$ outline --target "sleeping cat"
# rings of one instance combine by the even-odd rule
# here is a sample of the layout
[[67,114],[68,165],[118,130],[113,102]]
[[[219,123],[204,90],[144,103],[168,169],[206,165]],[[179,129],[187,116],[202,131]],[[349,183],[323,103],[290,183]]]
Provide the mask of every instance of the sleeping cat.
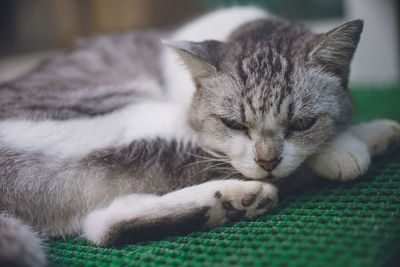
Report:
[[350,64],[361,34],[363,22],[358,20],[348,22],[324,34],[313,34],[306,27],[273,17],[255,7],[236,7],[212,12],[172,33],[148,32],[127,32],[83,40],[70,52],[51,58],[24,76],[0,85],[0,212],[0,262],[39,266],[45,264],[45,256],[40,250],[38,237],[31,229],[49,237],[63,237],[80,235],[100,246],[109,246],[213,227],[234,220],[251,219],[264,213],[277,203],[277,189],[273,184],[282,178],[293,179],[301,170],[330,179],[346,181],[357,178],[367,170],[372,156],[381,155],[400,137],[400,125],[393,121],[379,120],[350,127],[353,110],[351,96],[347,87]]

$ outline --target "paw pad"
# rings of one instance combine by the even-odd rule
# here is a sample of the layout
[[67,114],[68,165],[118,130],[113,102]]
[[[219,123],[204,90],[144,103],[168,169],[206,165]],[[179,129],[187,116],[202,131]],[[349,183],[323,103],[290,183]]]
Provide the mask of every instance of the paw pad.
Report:
[[249,206],[254,203],[255,199],[256,199],[256,195],[252,194],[250,195],[245,195],[241,200],[241,204],[245,207]]
[[232,221],[235,221],[240,219],[244,216],[246,212],[245,210],[241,210],[234,208],[232,204],[228,201],[226,201],[222,203],[223,208],[226,210],[226,214],[225,216]]
[[272,199],[268,197],[266,198],[265,198],[261,200],[260,201],[256,207],[256,209],[261,209],[265,208],[271,204],[272,200]]

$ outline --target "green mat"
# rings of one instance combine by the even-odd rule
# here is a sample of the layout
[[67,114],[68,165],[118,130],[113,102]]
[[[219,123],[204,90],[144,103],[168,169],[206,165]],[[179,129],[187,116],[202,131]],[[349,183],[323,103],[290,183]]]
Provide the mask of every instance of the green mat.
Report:
[[[355,181],[346,183],[326,182],[301,194],[290,196],[280,202],[277,207],[268,214],[252,222],[240,222],[219,227],[207,232],[196,232],[184,237],[171,237],[155,242],[144,242],[125,246],[121,248],[97,248],[81,238],[67,241],[47,241],[46,246],[50,263],[54,266],[72,265],[77,266],[230,266],[376,266],[400,265],[400,235],[400,145],[395,152],[374,162],[367,174]],[[375,88],[353,90],[357,110],[355,120],[357,122],[379,118],[389,118],[400,121],[400,87],[379,89]]]

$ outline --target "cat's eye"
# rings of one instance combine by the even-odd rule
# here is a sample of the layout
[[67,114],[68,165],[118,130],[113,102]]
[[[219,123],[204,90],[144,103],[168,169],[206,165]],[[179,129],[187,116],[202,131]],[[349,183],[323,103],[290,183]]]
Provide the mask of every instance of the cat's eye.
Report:
[[312,127],[315,123],[317,119],[315,118],[300,118],[302,119],[297,119],[291,123],[289,129],[293,131],[303,131],[307,130]]
[[221,122],[226,126],[231,129],[241,131],[248,131],[248,128],[244,125],[240,123],[233,120],[226,119],[224,118],[220,118]]

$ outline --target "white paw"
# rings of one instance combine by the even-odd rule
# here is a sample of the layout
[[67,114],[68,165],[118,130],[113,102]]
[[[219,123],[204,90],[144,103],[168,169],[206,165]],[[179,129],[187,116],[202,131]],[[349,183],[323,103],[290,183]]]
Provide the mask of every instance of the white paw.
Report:
[[320,176],[333,180],[338,180],[343,181],[352,180],[360,176],[366,172],[371,162],[371,158],[367,146],[349,133],[346,133],[339,136],[319,153],[311,157],[307,162],[307,166],[315,173]]
[[359,124],[350,128],[350,132],[355,136],[368,145],[369,151],[372,156],[378,156],[382,155],[393,147],[395,143],[400,140],[400,124],[394,121],[390,120],[376,120],[371,122]]
[[213,227],[229,221],[236,221],[242,219],[252,219],[264,213],[275,206],[277,202],[277,190],[274,185],[255,181],[231,181],[228,183],[222,183],[220,188],[214,192],[215,204],[208,212],[209,219],[206,224],[206,227]]

